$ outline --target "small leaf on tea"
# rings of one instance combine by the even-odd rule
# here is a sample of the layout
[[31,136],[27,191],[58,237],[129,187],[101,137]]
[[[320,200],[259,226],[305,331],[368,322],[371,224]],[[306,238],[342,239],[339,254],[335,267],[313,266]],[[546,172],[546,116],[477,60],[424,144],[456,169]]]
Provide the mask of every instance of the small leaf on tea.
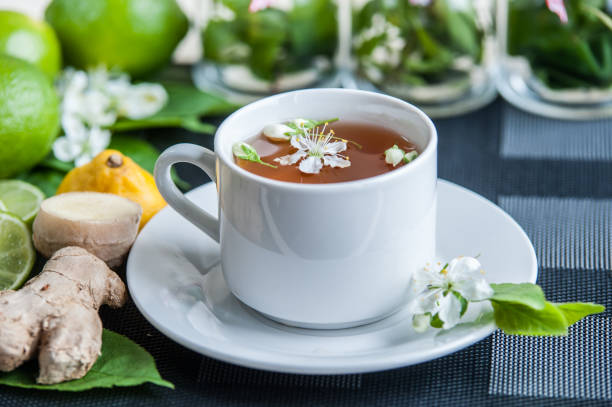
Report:
[[234,155],[238,158],[249,161],[258,163],[273,168],[278,168],[271,164],[262,161],[256,150],[248,144],[244,142],[236,142],[232,147],[232,151]]
[[416,151],[413,151],[406,153],[403,158],[404,163],[408,163],[414,160],[418,156],[418,152]]

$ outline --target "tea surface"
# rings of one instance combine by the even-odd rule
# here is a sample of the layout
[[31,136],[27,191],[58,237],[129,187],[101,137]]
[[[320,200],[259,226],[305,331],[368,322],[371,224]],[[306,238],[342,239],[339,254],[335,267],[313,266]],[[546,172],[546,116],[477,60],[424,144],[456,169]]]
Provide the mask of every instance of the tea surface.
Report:
[[318,174],[307,174],[300,171],[297,165],[281,165],[273,159],[291,154],[297,151],[288,141],[280,142],[272,141],[265,137],[262,132],[253,138],[246,140],[257,152],[264,162],[277,166],[277,168],[272,168],[258,163],[236,158],[237,164],[248,171],[264,177],[282,181],[311,184],[343,182],[357,180],[387,173],[408,164],[402,162],[395,166],[385,163],[385,150],[395,145],[407,152],[418,150],[416,146],[396,132],[381,126],[340,120],[327,126],[334,131],[336,138],[348,140],[346,150],[341,153],[350,159],[351,165],[344,168],[324,166]]

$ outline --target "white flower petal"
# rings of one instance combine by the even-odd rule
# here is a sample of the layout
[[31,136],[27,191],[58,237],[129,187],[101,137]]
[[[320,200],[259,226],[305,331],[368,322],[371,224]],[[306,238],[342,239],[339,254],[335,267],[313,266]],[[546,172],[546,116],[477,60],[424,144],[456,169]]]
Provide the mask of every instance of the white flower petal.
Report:
[[308,139],[303,135],[294,135],[293,137],[292,135],[290,142],[293,147],[298,149],[301,150],[306,150],[306,151],[310,150],[310,146],[308,142]]
[[148,83],[142,83],[132,86],[121,95],[118,101],[119,115],[134,119],[139,119],[151,116],[159,111],[166,104],[168,97],[167,93],[164,87],[158,84]]
[[463,296],[466,300],[471,301],[481,301],[489,298],[493,295],[494,291],[486,281],[484,278],[478,278],[476,279],[468,279],[453,283],[453,289]]
[[292,154],[276,158],[274,161],[279,163],[284,166],[288,165],[292,165],[294,164],[302,158],[308,155],[307,154],[306,152],[302,150],[298,150],[298,151]]
[[413,279],[415,282],[427,285],[432,285],[437,287],[441,287],[446,285],[447,283],[445,275],[438,272],[439,271],[434,271],[427,269],[423,268],[416,271],[413,275]]
[[92,160],[94,156],[90,153],[88,152],[86,152],[82,154],[75,160],[75,166],[78,167],[82,166],[88,163]]
[[438,315],[443,324],[443,329],[449,329],[456,325],[459,321],[461,316],[461,302],[450,291],[447,295],[442,298],[439,302],[439,308]]
[[299,169],[301,172],[311,174],[318,174],[323,166],[322,161],[319,157],[311,156],[300,162]]
[[442,294],[442,289],[436,289],[427,291],[423,294],[418,296],[410,303],[409,308],[411,313],[416,314],[421,314],[430,313],[434,315],[438,312],[439,308],[438,304]]
[[333,168],[335,167],[344,168],[348,167],[352,164],[351,163],[350,161],[340,157],[333,155],[330,156],[326,155],[323,158],[324,164]]
[[303,128],[307,123],[307,121],[305,119],[301,118],[297,118],[293,120],[293,123],[299,128]]
[[112,101],[110,97],[101,91],[95,90],[91,90],[85,93],[83,101],[84,105],[79,113],[85,122],[91,126],[105,126],[113,124],[116,120],[117,116],[116,112],[112,108]]
[[68,138],[64,136],[56,139],[53,144],[52,148],[54,156],[59,160],[66,162],[71,162],[81,153],[82,149],[81,145],[77,143],[71,142]]
[[79,116],[75,114],[71,113],[63,113],[61,119],[61,124],[63,129],[66,136],[71,142],[82,143],[86,142],[88,138],[88,132],[87,128]]
[[385,151],[385,162],[394,166],[394,167],[398,165],[403,159],[404,155],[404,151],[400,149],[397,145],[394,145],[394,146],[390,148]]
[[109,130],[105,130],[95,127],[90,129],[89,136],[89,150],[93,156],[95,156],[105,149],[110,143],[111,137],[111,133]]
[[419,315],[414,315],[412,321],[412,325],[414,330],[419,333],[425,332],[429,327],[430,326],[431,316],[427,314],[417,314]]
[[481,270],[481,265],[478,260],[472,257],[460,257],[454,259],[449,263],[448,268],[448,273],[449,277],[452,281],[456,281],[460,280],[464,278],[470,278],[472,277]]
[[269,139],[275,141],[287,141],[291,140],[291,136],[285,133],[292,133],[294,130],[288,126],[283,124],[270,124],[265,126],[263,130],[263,134]]
[[347,149],[347,145],[345,142],[339,141],[338,142],[334,142],[326,144],[323,149],[323,153],[326,154],[336,154],[340,152],[344,151]]

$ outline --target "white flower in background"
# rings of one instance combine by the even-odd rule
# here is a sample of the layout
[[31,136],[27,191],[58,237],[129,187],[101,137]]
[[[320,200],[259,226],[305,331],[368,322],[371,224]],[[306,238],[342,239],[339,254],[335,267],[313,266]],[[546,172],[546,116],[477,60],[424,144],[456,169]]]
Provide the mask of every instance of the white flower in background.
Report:
[[288,126],[284,124],[270,124],[265,126],[263,130],[263,134],[269,139],[273,141],[288,141],[291,139],[291,135],[287,133],[293,133],[296,131]]
[[[384,15],[377,13],[372,16],[371,25],[356,36],[355,41],[355,46],[358,47],[367,41],[380,37],[382,38],[371,52],[369,56],[363,58],[363,63],[367,66],[371,66],[395,68],[401,63],[401,53],[405,46],[405,41],[401,36],[401,30],[395,25],[387,21]],[[376,78],[369,78],[373,80]]]
[[100,129],[99,127],[94,127],[89,129],[83,126],[80,132],[65,133],[68,135],[58,138],[53,145],[53,152],[56,158],[62,161],[69,162],[74,161],[76,166],[78,167],[88,163],[98,154],[104,150],[110,143],[111,134],[109,130]]
[[469,301],[483,301],[493,296],[493,291],[482,275],[481,264],[473,257],[460,257],[454,259],[444,268],[440,271],[432,271],[426,268],[418,271],[413,278],[413,287],[419,294],[410,304],[411,311],[414,315],[413,326],[416,330],[425,330],[432,318],[437,316],[442,323],[442,328],[447,329],[451,328],[458,323]]
[[132,119],[140,119],[151,116],[156,113],[166,104],[168,96],[164,87],[158,84],[148,83],[142,83],[135,85],[131,85],[123,90],[123,92],[117,95],[117,105],[118,115]]
[[409,0],[412,5],[422,6],[426,6],[430,4],[431,2],[431,0]]
[[344,168],[350,166],[351,164],[347,157],[339,154],[347,149],[347,141],[338,141],[332,142],[334,135],[333,130],[325,134],[326,125],[319,132],[319,128],[303,129],[302,133],[291,137],[291,145],[297,149],[295,153],[277,158],[273,161],[279,162],[282,165],[292,165],[301,160],[299,166],[299,170],[304,173],[311,174],[317,174],[325,166]]
[[119,118],[141,119],[153,115],[166,104],[168,96],[164,88],[157,84],[143,83],[132,85],[127,74],[109,73],[103,66],[87,72],[79,71],[69,68],[65,69],[57,84],[57,90],[61,97],[61,120],[64,136],[60,137],[54,142],[53,153],[57,159],[68,162],[74,161],[77,166],[85,164],[110,144],[111,132],[104,127],[111,126]]

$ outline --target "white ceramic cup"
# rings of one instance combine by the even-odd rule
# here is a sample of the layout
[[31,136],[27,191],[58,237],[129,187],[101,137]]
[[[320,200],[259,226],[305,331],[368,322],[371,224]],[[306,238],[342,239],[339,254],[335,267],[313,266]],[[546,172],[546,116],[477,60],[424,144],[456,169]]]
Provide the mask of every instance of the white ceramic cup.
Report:
[[[307,89],[271,96],[243,107],[227,118],[217,130],[214,143],[215,153],[202,147],[190,144],[178,144],[165,150],[156,163],[155,178],[158,188],[171,207],[220,243],[222,269],[227,283],[233,294],[244,303],[268,317],[290,325],[311,328],[340,328],[360,325],[380,319],[399,309],[406,302],[407,290],[412,273],[433,259],[435,250],[436,187],[437,173],[437,133],[431,120],[416,107],[396,98],[366,91],[339,89]],[[355,181],[329,184],[300,184],[273,180],[248,172],[237,165],[232,154],[232,144],[256,136],[266,124],[288,121],[298,117],[316,119],[338,117],[342,120],[380,125],[399,132],[419,147],[420,155],[410,164],[385,174]],[[172,164],[186,162],[200,167],[217,183],[219,206],[217,217],[206,212],[184,197],[171,180],[170,171]],[[381,152],[390,147],[381,145]]]

